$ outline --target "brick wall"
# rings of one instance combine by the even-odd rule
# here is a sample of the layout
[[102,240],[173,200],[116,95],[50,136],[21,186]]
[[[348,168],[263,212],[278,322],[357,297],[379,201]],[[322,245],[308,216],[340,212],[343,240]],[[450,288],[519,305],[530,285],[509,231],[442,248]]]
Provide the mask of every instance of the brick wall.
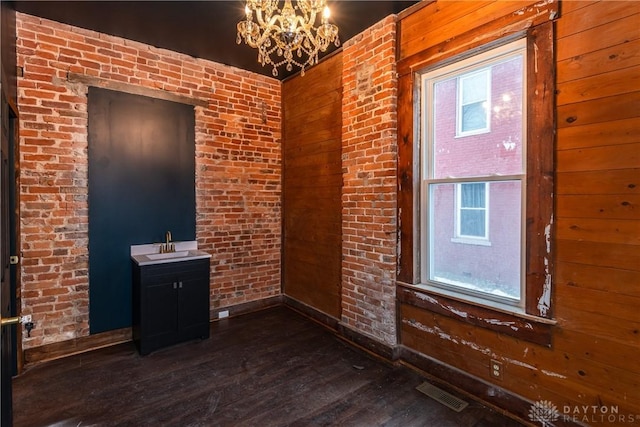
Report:
[[196,107],[196,185],[197,239],[200,247],[212,254],[211,307],[224,307],[280,294],[280,178],[281,174],[280,133],[280,83],[276,80],[241,70],[131,41],[18,13],[18,65],[24,69],[24,76],[19,79],[18,105],[20,114],[20,198],[22,251],[22,313],[32,314],[36,327],[23,344],[27,348],[84,336],[89,333],[88,293],[90,272],[88,266],[87,153],[87,85],[67,81],[68,72],[160,90],[208,101],[209,108]]
[[396,158],[397,134],[395,45],[396,47],[395,17],[391,15],[345,43],[343,49],[343,118],[342,139],[343,191],[342,200],[343,208],[342,324],[390,345],[396,345],[395,302],[396,242],[397,233],[396,202]]

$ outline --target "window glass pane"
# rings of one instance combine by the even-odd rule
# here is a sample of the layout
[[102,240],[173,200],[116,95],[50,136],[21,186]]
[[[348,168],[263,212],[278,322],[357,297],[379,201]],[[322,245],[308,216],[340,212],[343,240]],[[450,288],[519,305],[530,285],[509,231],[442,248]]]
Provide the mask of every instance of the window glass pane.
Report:
[[[456,234],[456,183],[429,184],[429,220],[428,228],[429,280],[442,284],[443,286],[505,299],[510,302],[520,300],[521,284],[521,183],[517,180],[512,181],[492,181],[488,187],[489,193],[487,209],[469,208],[461,209],[462,221],[462,231],[471,236],[485,234],[485,223],[484,215],[488,215],[488,240],[475,244],[462,240]],[[482,199],[475,190],[463,191],[460,198],[472,204],[480,204]],[[460,185],[472,189],[482,188],[482,183]]]
[[487,128],[487,121],[484,102],[480,102],[462,106],[462,115],[461,130],[464,132],[468,132]]
[[461,209],[460,214],[460,236],[481,237],[485,237],[485,211],[476,209]]
[[[514,175],[523,173],[523,66],[524,62],[523,54],[519,53],[504,60],[495,62],[489,66],[482,64],[481,68],[491,70],[485,74],[475,71],[453,71],[436,80],[429,80],[433,108],[429,108],[430,120],[429,132],[432,145],[431,161],[427,170],[429,177],[434,179],[485,176],[489,174]],[[490,82],[491,110],[489,116],[490,123],[482,123],[487,120],[483,110],[487,107],[486,93],[481,97],[482,101],[472,102],[463,106],[460,113],[457,109],[458,95],[458,81],[470,82],[468,86],[474,88],[473,82],[479,83],[482,75]],[[458,114],[463,114],[462,131],[481,129],[491,129],[487,132],[462,136],[458,136]],[[479,91],[463,90],[461,96],[470,101],[480,96]]]
[[472,103],[481,102],[485,101],[487,96],[487,84],[488,76],[486,72],[482,72],[466,76],[461,79],[462,89],[462,104],[464,105]]
[[480,208],[485,208],[485,183],[466,183],[460,185],[461,191],[461,206],[471,208],[471,207]]

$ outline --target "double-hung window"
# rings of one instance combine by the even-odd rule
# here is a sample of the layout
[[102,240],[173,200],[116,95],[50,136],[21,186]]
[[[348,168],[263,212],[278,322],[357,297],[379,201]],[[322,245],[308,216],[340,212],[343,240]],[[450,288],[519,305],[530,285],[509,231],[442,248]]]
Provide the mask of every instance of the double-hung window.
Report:
[[492,305],[504,305],[523,308],[525,287],[524,260],[526,181],[526,57],[526,39],[523,38],[454,63],[427,70],[420,75],[421,89],[421,283],[429,287],[452,293],[460,298]]

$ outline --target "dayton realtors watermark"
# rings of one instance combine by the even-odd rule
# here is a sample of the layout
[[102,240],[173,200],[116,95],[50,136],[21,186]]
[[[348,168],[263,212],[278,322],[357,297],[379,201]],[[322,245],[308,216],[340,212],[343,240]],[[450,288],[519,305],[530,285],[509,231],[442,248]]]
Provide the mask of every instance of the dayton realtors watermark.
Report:
[[539,422],[543,427],[552,426],[557,421],[583,423],[594,425],[597,424],[611,424],[615,425],[630,424],[640,424],[640,415],[636,414],[621,413],[618,406],[594,405],[564,405],[559,408],[550,401],[537,401],[531,407],[528,415],[530,420],[534,422]]

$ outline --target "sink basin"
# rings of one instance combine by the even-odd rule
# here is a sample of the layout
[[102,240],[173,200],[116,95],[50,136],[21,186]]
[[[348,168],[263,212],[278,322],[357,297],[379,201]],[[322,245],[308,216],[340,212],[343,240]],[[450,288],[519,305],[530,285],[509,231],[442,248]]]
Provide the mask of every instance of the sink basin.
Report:
[[162,253],[153,254],[149,254],[145,255],[150,259],[155,260],[167,259],[184,257],[188,255],[189,255],[189,251],[178,251],[174,252]]
[[176,241],[175,246],[176,252],[158,253],[161,248],[161,244],[157,243],[137,245],[132,245],[130,249],[130,253],[132,261],[139,266],[151,265],[187,261],[207,258],[211,258],[211,254],[204,251],[198,250],[197,241]]

